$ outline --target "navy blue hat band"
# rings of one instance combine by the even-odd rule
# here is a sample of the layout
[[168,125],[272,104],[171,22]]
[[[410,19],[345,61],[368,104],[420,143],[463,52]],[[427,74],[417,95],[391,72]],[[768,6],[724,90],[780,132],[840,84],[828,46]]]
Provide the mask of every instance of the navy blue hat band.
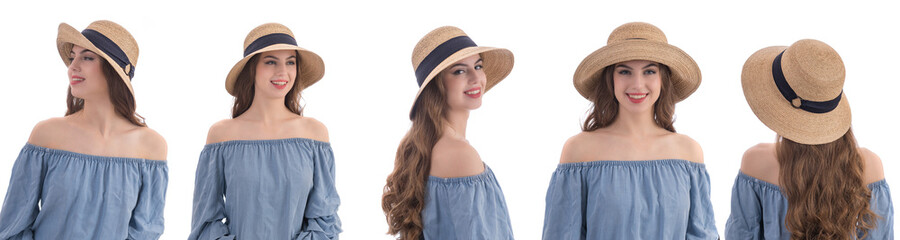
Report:
[[91,29],[84,29],[81,33],[96,47],[114,60],[117,65],[129,76],[129,80],[134,77],[135,66],[130,61],[125,53],[117,44],[101,33]]
[[820,102],[807,100],[800,98],[790,86],[786,80],[781,65],[781,59],[784,52],[783,50],[773,61],[772,72],[775,84],[785,99],[791,103],[794,108],[798,108],[811,113],[826,113],[835,109],[839,104],[843,94],[842,91],[835,99]]
[[459,36],[448,40],[438,46],[424,58],[415,71],[418,85],[421,87],[426,79],[425,79],[434,69],[438,65],[448,57],[462,49],[469,47],[475,47],[477,46],[468,36]]
[[247,47],[244,51],[244,57],[246,57],[254,52],[269,46],[276,44],[287,44],[297,46],[297,43],[295,39],[289,35],[284,33],[274,33],[267,35],[263,36],[255,40],[250,44]]

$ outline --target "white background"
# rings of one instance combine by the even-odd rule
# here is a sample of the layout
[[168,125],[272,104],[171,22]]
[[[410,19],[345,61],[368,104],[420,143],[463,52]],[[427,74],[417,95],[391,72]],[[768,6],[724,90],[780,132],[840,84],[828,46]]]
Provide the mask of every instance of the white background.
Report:
[[209,3],[147,1],[73,2],[4,1],[0,10],[0,73],[2,84],[0,88],[0,196],[4,196],[13,162],[36,122],[64,115],[67,72],[54,47],[58,24],[65,21],[80,30],[96,19],[110,19],[126,27],[138,41],[141,50],[133,83],[139,113],[168,140],[170,177],[165,213],[166,227],[162,239],[184,239],[189,234],[195,166],[210,124],[230,116],[232,100],[223,87],[226,74],[241,57],[243,39],[252,28],[267,22],[280,22],[293,30],[300,45],[321,55],[327,65],[324,79],[304,92],[305,113],[328,125],[337,163],[337,186],[342,199],[339,213],[344,225],[343,239],[389,239],[380,200],[385,179],[392,169],[396,147],[409,126],[408,112],[417,88],[409,56],[415,44],[426,33],[439,26],[454,25],[464,29],[479,45],[509,48],[517,57],[513,73],[486,95],[482,109],[473,112],[469,121],[469,140],[495,172],[506,195],[515,235],[518,239],[540,239],[546,189],[565,140],[578,132],[590,103],[577,94],[571,81],[575,68],[587,54],[605,45],[609,33],[617,26],[630,21],[648,21],[665,31],[670,43],[688,52],[699,64],[703,77],[699,90],[677,106],[675,128],[702,144],[712,184],[712,200],[720,234],[730,211],[730,192],[744,150],[758,142],[772,142],[776,135],[756,119],[745,102],[739,81],[743,63],[753,52],[766,46],[787,45],[804,38],[819,39],[831,45],[842,57],[847,71],[845,89],[853,110],[853,127],[859,142],[881,156],[889,184],[898,187],[898,163],[897,90],[900,86],[897,72],[899,7],[892,5],[843,1],[833,3],[768,1],[684,3],[633,1],[574,3],[481,2],[456,0],[440,2],[337,1]]

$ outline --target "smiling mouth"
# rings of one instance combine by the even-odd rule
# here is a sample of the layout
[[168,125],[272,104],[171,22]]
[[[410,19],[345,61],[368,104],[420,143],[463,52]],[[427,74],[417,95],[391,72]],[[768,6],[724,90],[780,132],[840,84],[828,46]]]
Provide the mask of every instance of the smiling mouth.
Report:
[[463,92],[468,97],[475,99],[480,98],[483,92],[481,87],[475,87]]
[[641,94],[626,94],[629,98],[633,99],[637,99],[638,100],[643,99],[649,95],[648,93],[643,93]]
[[275,81],[270,81],[271,83],[275,85],[282,86],[286,85],[289,82],[285,80],[273,80]]
[[85,79],[81,77],[72,77],[70,80],[70,85],[72,85],[80,83],[84,81],[85,81]]

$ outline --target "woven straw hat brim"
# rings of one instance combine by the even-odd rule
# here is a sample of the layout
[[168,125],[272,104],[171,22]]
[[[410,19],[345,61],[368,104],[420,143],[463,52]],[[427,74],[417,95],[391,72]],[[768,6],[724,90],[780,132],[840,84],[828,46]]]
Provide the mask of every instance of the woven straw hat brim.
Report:
[[304,90],[305,89],[322,79],[324,75],[324,63],[321,57],[313,52],[300,47],[288,44],[274,44],[256,51],[243,58],[234,65],[227,76],[225,86],[228,93],[234,96],[234,85],[239,75],[244,68],[247,62],[254,56],[260,53],[279,50],[296,50],[299,55],[299,68],[300,74],[296,80]]
[[835,110],[825,113],[812,113],[796,108],[782,96],[774,82],[772,74],[772,64],[776,56],[786,49],[785,45],[764,48],[756,52],[748,58],[743,67],[741,79],[744,95],[754,114],[768,127],[783,137],[799,143],[814,145],[828,143],[840,138],[849,130],[851,122],[851,113],[847,97],[845,92]]
[[446,58],[440,63],[429,73],[420,87],[414,99],[412,107],[410,111],[411,120],[416,107],[417,100],[427,85],[440,73],[445,69],[455,63],[461,60],[475,55],[480,54],[483,61],[483,67],[486,77],[486,85],[483,93],[485,93],[509,75],[514,65],[514,57],[512,52],[504,48],[486,47],[469,47],[460,50]]
[[69,60],[71,50],[74,44],[84,48],[85,48],[104,58],[107,62],[119,75],[133,96],[134,92],[131,84],[131,80],[121,67],[115,65],[116,61],[99,49],[92,43],[79,31],[73,27],[65,23],[61,23],[58,28],[57,46],[60,56],[67,67],[72,63]]
[[586,57],[577,68],[574,77],[574,84],[578,92],[585,98],[591,100],[595,97],[592,92],[599,82],[599,74],[606,67],[618,63],[635,60],[645,60],[657,62],[667,65],[671,71],[671,79],[673,83],[676,102],[680,102],[697,90],[701,81],[701,74],[698,65],[687,53],[676,47],[666,43],[643,40],[628,40],[628,41],[611,44],[598,49]]

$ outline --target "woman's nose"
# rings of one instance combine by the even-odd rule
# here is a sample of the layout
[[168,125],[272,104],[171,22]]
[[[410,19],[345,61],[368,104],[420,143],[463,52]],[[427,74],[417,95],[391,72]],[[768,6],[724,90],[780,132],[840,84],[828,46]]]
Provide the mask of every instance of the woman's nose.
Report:
[[482,82],[486,81],[486,77],[485,72],[473,69],[469,71],[469,83],[473,84]]
[[71,71],[80,71],[80,67],[79,65],[80,63],[77,58],[75,60],[74,58],[70,64],[69,63],[68,69]]

